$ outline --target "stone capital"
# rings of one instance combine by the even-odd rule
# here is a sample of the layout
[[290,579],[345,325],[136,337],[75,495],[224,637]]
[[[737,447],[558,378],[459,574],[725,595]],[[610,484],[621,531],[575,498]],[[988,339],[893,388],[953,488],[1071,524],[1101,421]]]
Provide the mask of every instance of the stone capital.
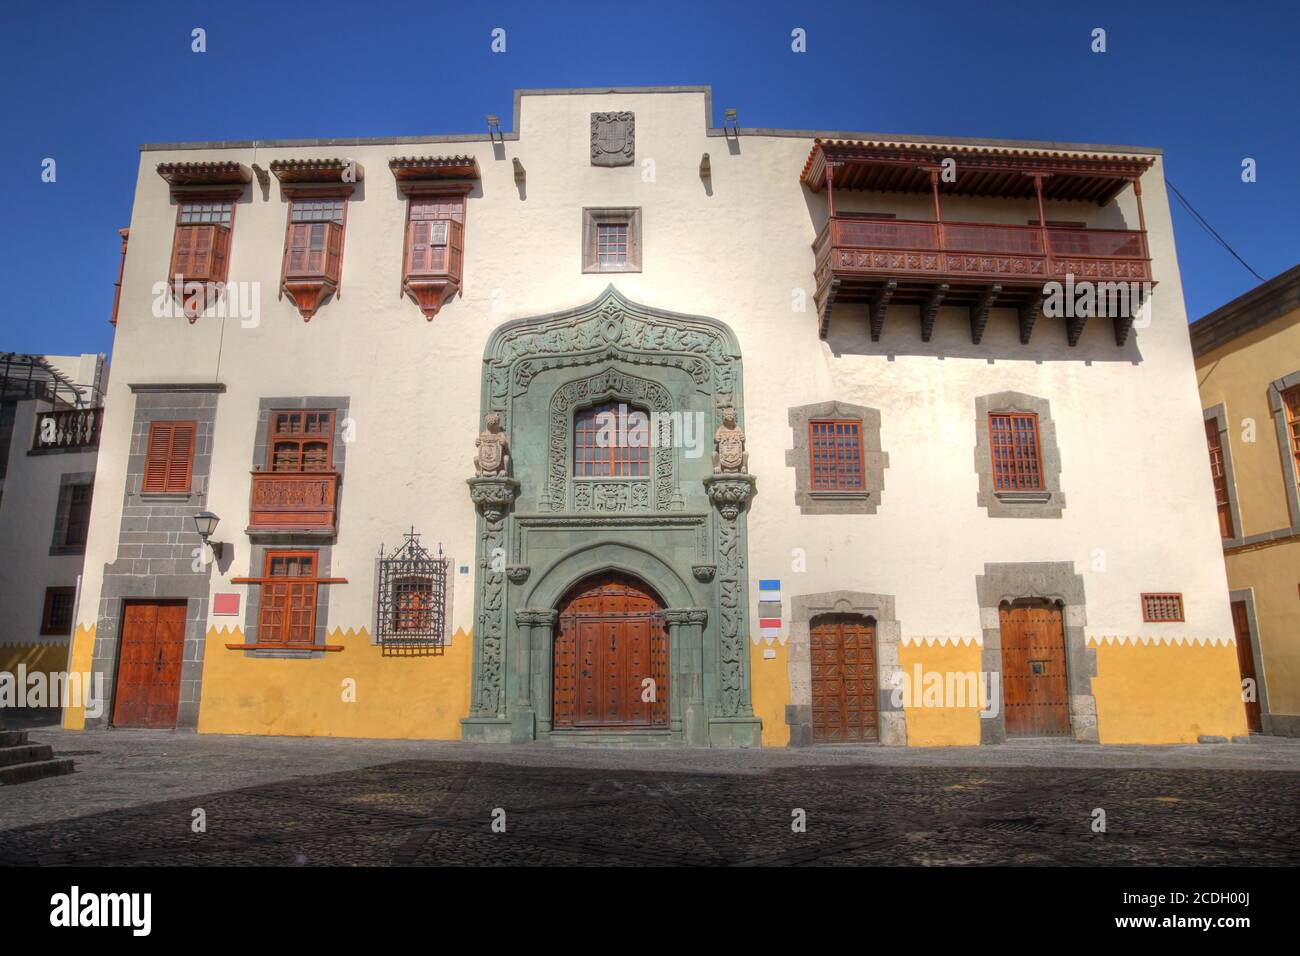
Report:
[[723,516],[729,520],[734,520],[756,492],[756,478],[751,474],[728,474],[716,475],[704,479],[704,484],[710,500]]
[[553,626],[558,616],[558,612],[553,609],[520,609],[515,612],[516,622],[521,626]]
[[498,477],[477,477],[467,479],[471,498],[476,508],[489,520],[498,520],[512,509],[515,498],[519,494],[520,483],[515,479],[497,476]]
[[707,622],[708,616],[707,608],[670,608],[663,611],[664,620],[671,626],[690,625],[702,626]]

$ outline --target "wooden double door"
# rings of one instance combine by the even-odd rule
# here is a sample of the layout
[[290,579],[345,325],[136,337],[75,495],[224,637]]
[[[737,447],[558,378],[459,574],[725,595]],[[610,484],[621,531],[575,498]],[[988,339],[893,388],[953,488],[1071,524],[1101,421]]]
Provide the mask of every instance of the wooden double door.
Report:
[[1003,605],[1000,609],[1000,625],[1003,665],[1002,678],[1006,736],[1011,737],[1053,737],[1070,735],[1069,700],[1062,607],[1045,603],[1030,603],[1022,605]]
[[557,730],[607,730],[668,728],[670,647],[659,597],[646,585],[633,577],[609,571],[586,579],[573,588],[561,603],[554,646],[553,669],[553,728]]
[[837,614],[815,617],[811,623],[810,637],[812,710],[813,739],[815,743],[875,742],[879,739],[877,693],[876,628],[874,620],[856,615]]
[[118,727],[175,728],[178,710],[185,635],[186,601],[131,601],[124,604],[112,724]]

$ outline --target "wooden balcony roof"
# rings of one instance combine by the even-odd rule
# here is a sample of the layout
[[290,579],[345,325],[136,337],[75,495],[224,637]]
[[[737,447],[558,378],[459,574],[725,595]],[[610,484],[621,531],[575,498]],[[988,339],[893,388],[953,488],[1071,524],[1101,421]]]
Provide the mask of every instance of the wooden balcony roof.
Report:
[[1035,197],[1034,175],[1042,176],[1043,199],[1085,201],[1104,204],[1110,201],[1130,182],[1139,178],[1154,162],[1154,157],[1074,153],[989,147],[943,146],[876,141],[815,140],[800,179],[815,192],[826,187],[828,162],[835,165],[833,188],[926,194],[932,190],[931,170],[940,169],[945,159],[955,159],[957,174],[955,182],[939,182],[939,192],[950,195],[1030,199]]
[[354,177],[350,182],[361,182],[364,178],[364,169],[361,164],[341,158],[328,158],[324,159],[301,159],[273,160],[270,164],[270,170],[282,184],[307,183],[317,183],[341,180],[344,171],[350,169]]
[[221,161],[217,162],[185,162],[159,163],[155,170],[170,186],[220,185],[242,185],[252,181],[252,174],[249,168],[240,163],[232,161]]
[[398,181],[448,179],[453,180],[472,179],[476,180],[481,178],[477,158],[466,155],[453,155],[451,156],[413,156],[392,157],[389,162],[390,170]]

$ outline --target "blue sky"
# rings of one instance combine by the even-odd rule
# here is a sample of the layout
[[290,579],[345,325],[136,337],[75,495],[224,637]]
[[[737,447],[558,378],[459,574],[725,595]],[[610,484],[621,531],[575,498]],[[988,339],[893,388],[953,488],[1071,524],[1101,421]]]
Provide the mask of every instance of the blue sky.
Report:
[[[1293,39],[1300,31],[1300,7],[1293,3],[1129,2],[898,2],[562,3],[313,2],[307,3],[5,2],[0,18],[0,76],[6,96],[0,164],[4,253],[1,260],[0,350],[58,353],[111,350],[109,314],[118,261],[117,229],[128,224],[140,142],[478,132],[488,112],[509,120],[515,87],[712,84],[716,112],[735,105],[745,126],[978,136],[1160,146],[1166,151],[1167,176],[1265,279],[1299,262],[1300,72]],[[1258,282],[1176,206],[1175,226],[1189,315],[1194,320]],[[808,52],[792,54],[789,35],[795,26],[807,30]],[[207,53],[190,52],[192,28],[207,30]],[[507,53],[490,52],[491,30],[506,29]],[[1094,27],[1107,30],[1107,53],[1090,52]],[[1244,157],[1257,160],[1258,182],[1240,181]],[[57,160],[57,182],[40,181],[45,157]]]

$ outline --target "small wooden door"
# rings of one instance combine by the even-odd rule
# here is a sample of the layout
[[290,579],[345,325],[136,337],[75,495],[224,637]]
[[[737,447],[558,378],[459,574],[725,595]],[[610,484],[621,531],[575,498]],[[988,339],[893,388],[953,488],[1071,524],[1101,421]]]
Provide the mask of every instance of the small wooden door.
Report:
[[816,743],[873,742],[879,740],[876,692],[877,680],[875,649],[876,628],[874,620],[854,615],[823,615],[812,620],[810,638],[812,693],[813,738]]
[[1242,601],[1233,601],[1231,606],[1236,642],[1239,670],[1243,683],[1249,678],[1254,684],[1254,700],[1244,700],[1248,726],[1250,732],[1262,732],[1261,704],[1259,700],[1260,688],[1255,666],[1253,646],[1246,603]]
[[574,588],[561,604],[553,662],[553,728],[558,729],[634,729],[667,728],[669,719],[668,698],[669,649],[660,600],[645,585],[629,576],[611,572],[589,578]]
[[175,728],[180,692],[180,676],[183,657],[186,611],[186,602],[129,602],[124,605],[113,717],[113,724],[118,727]]
[[1049,737],[1070,735],[1069,703],[1062,608],[1053,605],[1032,604],[1023,606],[1003,605],[1000,611],[1003,670],[1002,678],[1006,733],[1008,737]]

